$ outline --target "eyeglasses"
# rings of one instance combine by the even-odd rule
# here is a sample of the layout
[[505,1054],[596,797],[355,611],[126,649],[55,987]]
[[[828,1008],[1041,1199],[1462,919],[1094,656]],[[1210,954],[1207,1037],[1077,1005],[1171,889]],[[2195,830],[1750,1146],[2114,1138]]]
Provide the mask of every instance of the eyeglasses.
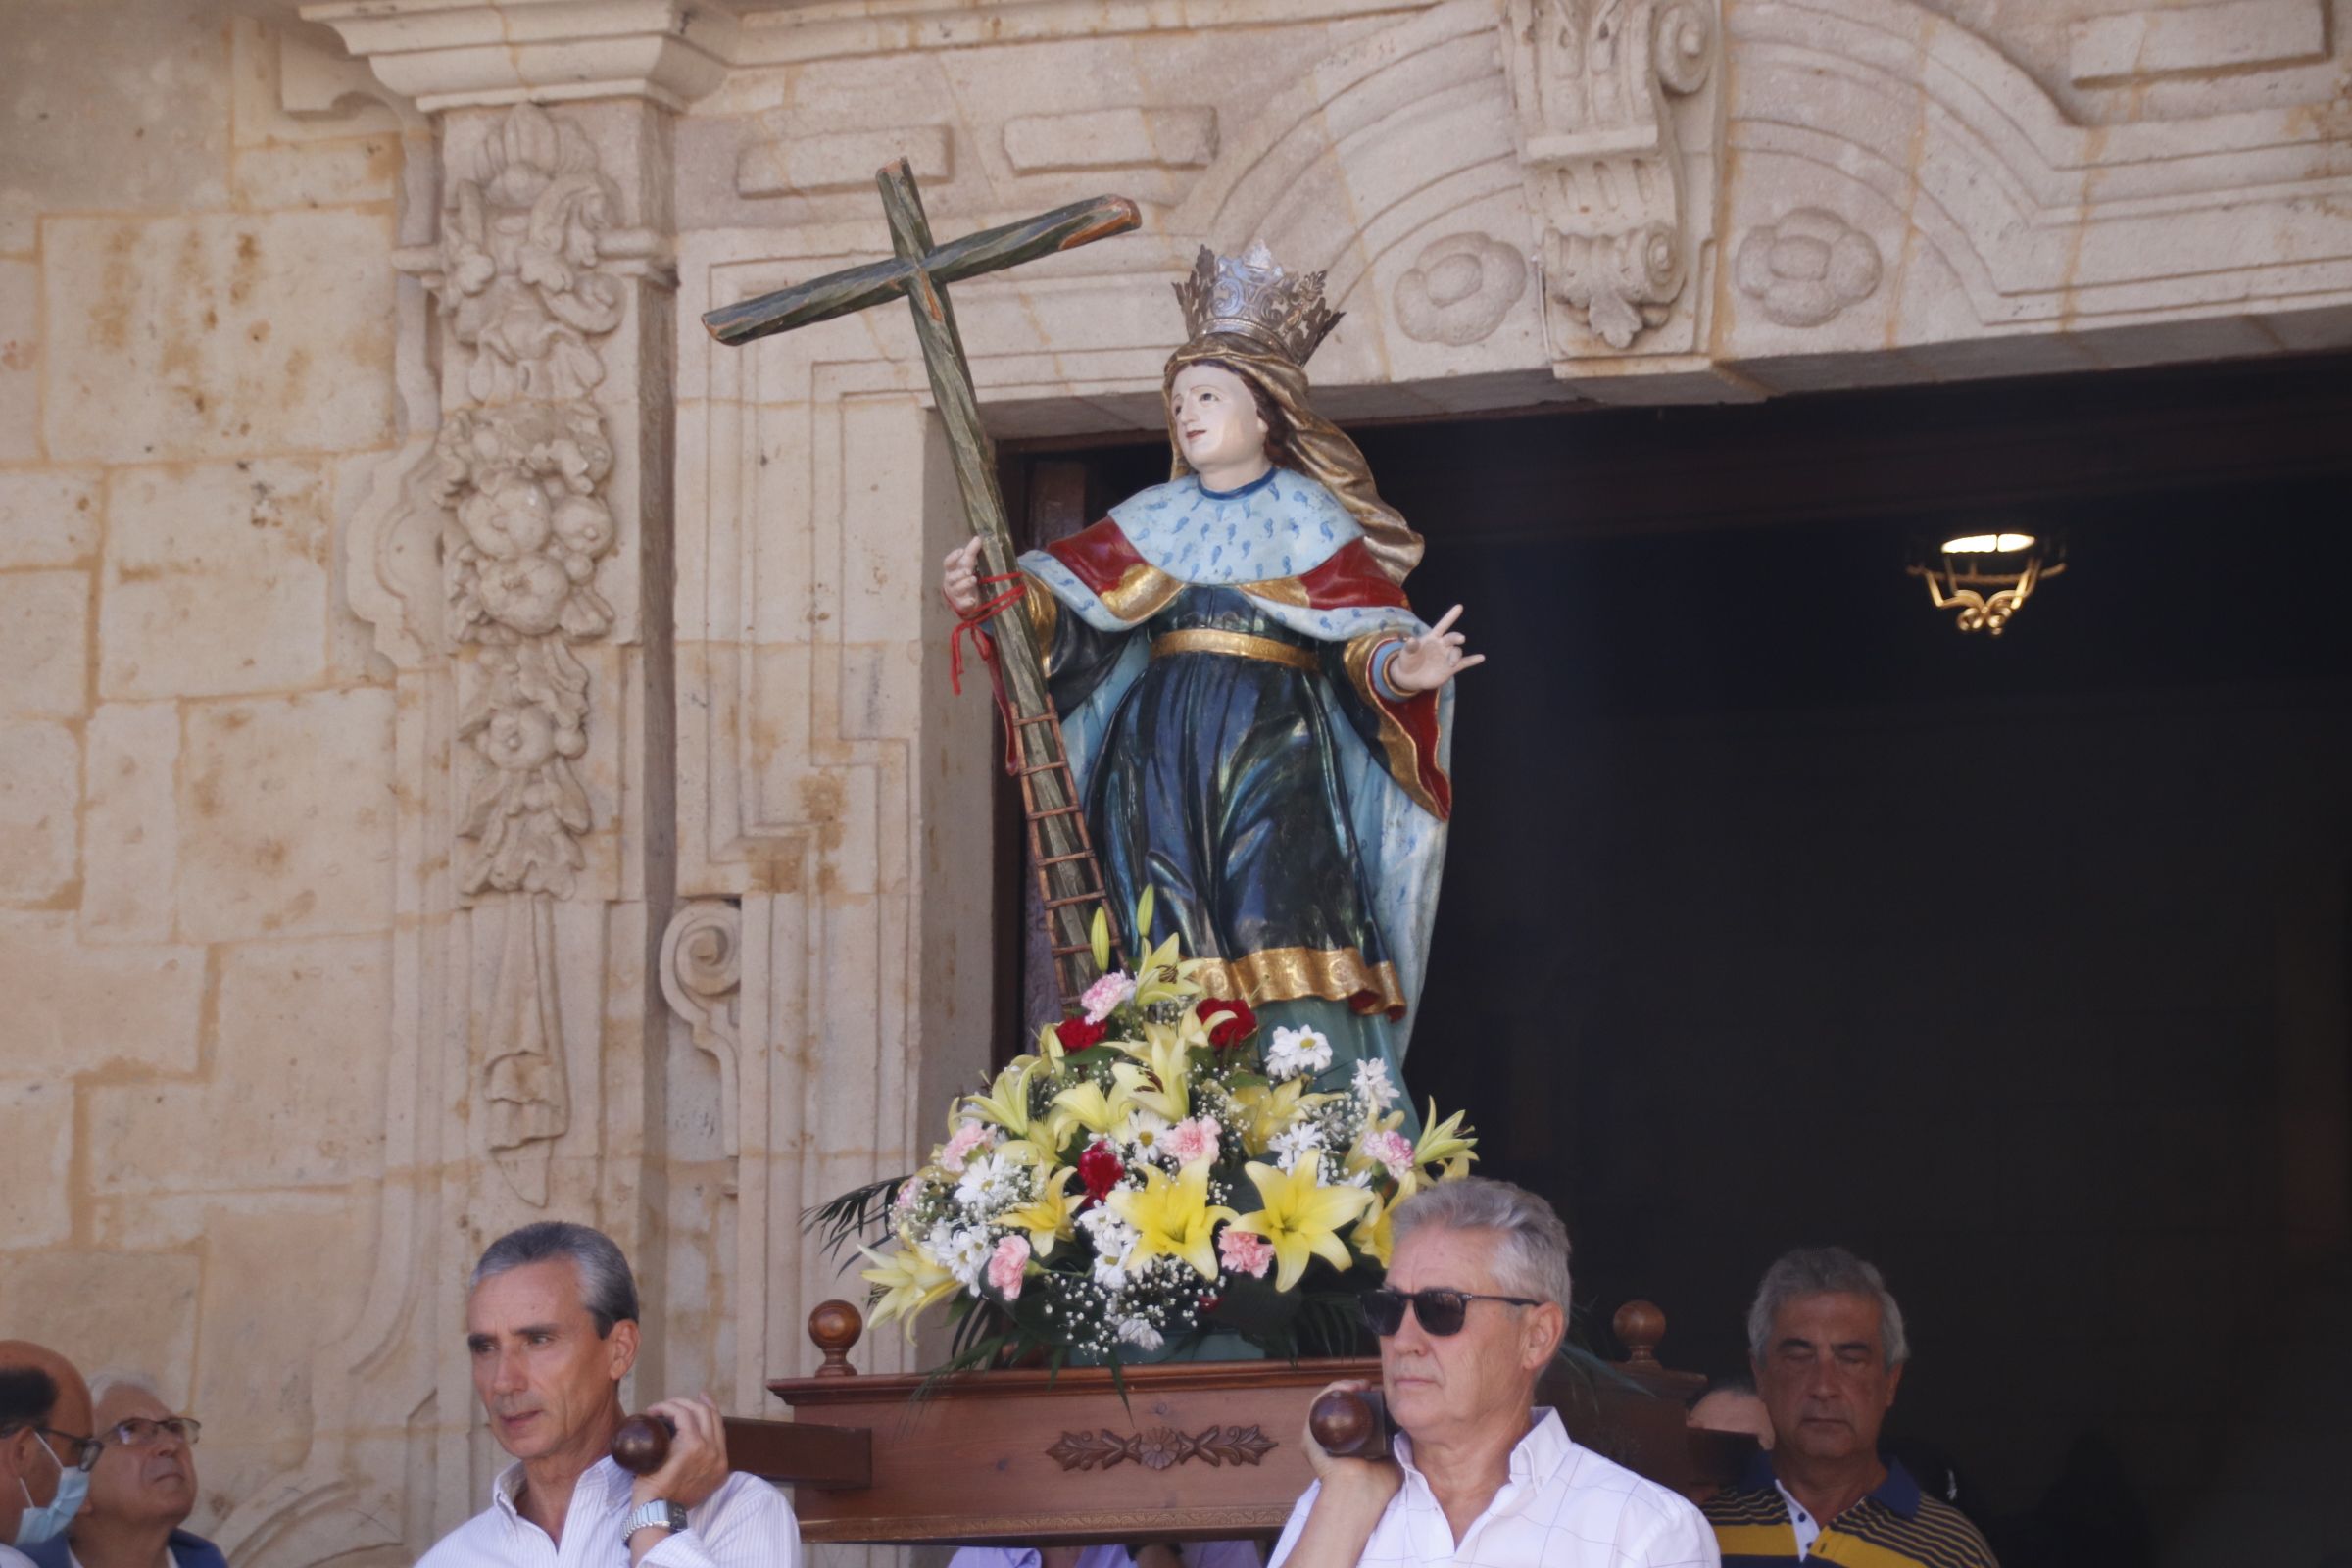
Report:
[[110,1431],[111,1440],[124,1447],[143,1447],[156,1443],[161,1435],[168,1434],[187,1446],[194,1446],[199,1439],[201,1424],[197,1419],[186,1417],[172,1417],[160,1420],[132,1417],[117,1423]]
[[1363,1320],[1375,1335],[1386,1338],[1399,1331],[1408,1302],[1422,1330],[1435,1337],[1450,1337],[1463,1329],[1470,1301],[1489,1300],[1523,1306],[1543,1304],[1536,1299],[1440,1289],[1428,1289],[1407,1293],[1382,1288],[1367,1291],[1358,1298]]
[[32,1430],[46,1438],[60,1440],[69,1446],[71,1468],[86,1472],[92,1468],[103,1449],[104,1444],[96,1438],[79,1437],[36,1424]]

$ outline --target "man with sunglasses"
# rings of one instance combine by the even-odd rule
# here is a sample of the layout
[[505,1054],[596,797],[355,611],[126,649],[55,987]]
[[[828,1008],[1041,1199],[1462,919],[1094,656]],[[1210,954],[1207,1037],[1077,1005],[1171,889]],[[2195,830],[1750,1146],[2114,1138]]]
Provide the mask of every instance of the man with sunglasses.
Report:
[[1452,1563],[1482,1568],[1716,1568],[1715,1540],[1697,1510],[1681,1496],[1572,1443],[1554,1410],[1533,1406],[1537,1381],[1562,1342],[1571,1291],[1567,1234],[1548,1202],[1508,1183],[1475,1178],[1439,1184],[1400,1203],[1393,1217],[1394,1249],[1385,1286],[1363,1297],[1366,1322],[1380,1338],[1383,1383],[1391,1419],[1398,1429],[1395,1460],[1339,1459],[1304,1438],[1317,1478],[1295,1509],[1271,1561],[1279,1568]]
[[181,1528],[198,1501],[193,1448],[202,1427],[196,1420],[172,1412],[151,1381],[134,1373],[100,1373],[91,1384],[96,1435],[103,1447],[91,1471],[88,1504],[71,1523],[67,1532],[27,1550],[35,1568],[226,1568],[221,1551],[210,1542]]
[[91,1405],[88,1391],[78,1371],[59,1353],[23,1341],[0,1341],[0,1568],[28,1568],[19,1550],[59,1536],[81,1506],[99,1446],[90,1439]]

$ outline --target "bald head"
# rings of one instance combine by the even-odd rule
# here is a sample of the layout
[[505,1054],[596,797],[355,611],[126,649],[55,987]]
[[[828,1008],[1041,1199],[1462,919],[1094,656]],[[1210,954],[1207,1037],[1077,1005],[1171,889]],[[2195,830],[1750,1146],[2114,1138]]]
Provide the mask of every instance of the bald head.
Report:
[[43,1373],[58,1387],[56,1405],[42,1417],[42,1423],[78,1437],[90,1435],[93,1409],[89,1390],[81,1374],[66,1357],[46,1348],[25,1341],[0,1341],[0,1372],[23,1369]]
[[23,1341],[0,1341],[0,1379],[17,1388],[36,1390],[49,1400],[46,1410],[28,1407],[0,1421],[0,1541],[14,1540],[27,1495],[36,1507],[46,1507],[55,1497],[66,1460],[60,1458],[56,1441],[39,1430],[44,1428],[75,1438],[89,1438],[93,1427],[90,1394],[80,1373],[69,1360],[51,1349]]

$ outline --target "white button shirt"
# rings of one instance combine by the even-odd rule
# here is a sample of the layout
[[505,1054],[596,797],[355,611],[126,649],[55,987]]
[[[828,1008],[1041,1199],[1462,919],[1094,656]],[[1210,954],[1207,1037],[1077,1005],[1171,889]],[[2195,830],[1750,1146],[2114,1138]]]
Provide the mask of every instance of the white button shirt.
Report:
[[[630,1498],[633,1478],[606,1457],[579,1476],[568,1505],[560,1546],[543,1530],[520,1515],[514,1500],[523,1479],[520,1461],[508,1465],[493,1482],[491,1506],[451,1532],[422,1558],[417,1568],[628,1568],[629,1552],[620,1528],[633,1508]],[[706,1501],[689,1510],[689,1529],[662,1539],[643,1558],[645,1568],[799,1568],[802,1554],[796,1516],[779,1489],[757,1477],[736,1472]]]
[[[1699,1511],[1681,1495],[1579,1446],[1569,1439],[1555,1410],[1545,1409],[1511,1452],[1508,1478],[1458,1543],[1426,1479],[1410,1459],[1410,1439],[1400,1435],[1394,1446],[1404,1481],[1382,1514],[1358,1562],[1363,1568],[1452,1563],[1465,1568],[1718,1568],[1720,1558],[1714,1535]],[[1276,1568],[1289,1557],[1319,1493],[1319,1482],[1299,1498],[1270,1562]]]

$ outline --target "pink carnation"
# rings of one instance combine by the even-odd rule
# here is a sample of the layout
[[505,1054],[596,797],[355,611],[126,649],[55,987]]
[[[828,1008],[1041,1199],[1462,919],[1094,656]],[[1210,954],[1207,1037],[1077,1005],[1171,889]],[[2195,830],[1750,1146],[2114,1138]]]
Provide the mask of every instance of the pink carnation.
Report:
[[1085,1020],[1090,1023],[1101,1023],[1120,1004],[1135,993],[1136,982],[1124,972],[1113,971],[1101,977],[1087,988],[1081,998]]
[[965,1121],[942,1148],[938,1159],[939,1166],[952,1173],[962,1174],[970,1154],[994,1141],[994,1131],[985,1124],[975,1121]]
[[1372,1134],[1364,1140],[1363,1148],[1366,1154],[1380,1162],[1393,1178],[1400,1178],[1412,1167],[1413,1144],[1398,1131],[1388,1130]]
[[1007,1301],[1017,1299],[1022,1288],[1024,1272],[1031,1253],[1030,1243],[1022,1236],[1007,1236],[1000,1240],[987,1264],[987,1277],[990,1285]]
[[920,1195],[920,1178],[910,1176],[900,1188],[894,1200],[894,1208],[903,1212],[911,1209],[915,1204]]
[[1220,1123],[1212,1117],[1197,1117],[1178,1122],[1159,1138],[1159,1145],[1180,1167],[1204,1159],[1212,1160],[1218,1155]]
[[1274,1260],[1274,1251],[1269,1243],[1257,1234],[1228,1227],[1218,1237],[1217,1244],[1220,1259],[1226,1268],[1256,1278],[1264,1278]]

